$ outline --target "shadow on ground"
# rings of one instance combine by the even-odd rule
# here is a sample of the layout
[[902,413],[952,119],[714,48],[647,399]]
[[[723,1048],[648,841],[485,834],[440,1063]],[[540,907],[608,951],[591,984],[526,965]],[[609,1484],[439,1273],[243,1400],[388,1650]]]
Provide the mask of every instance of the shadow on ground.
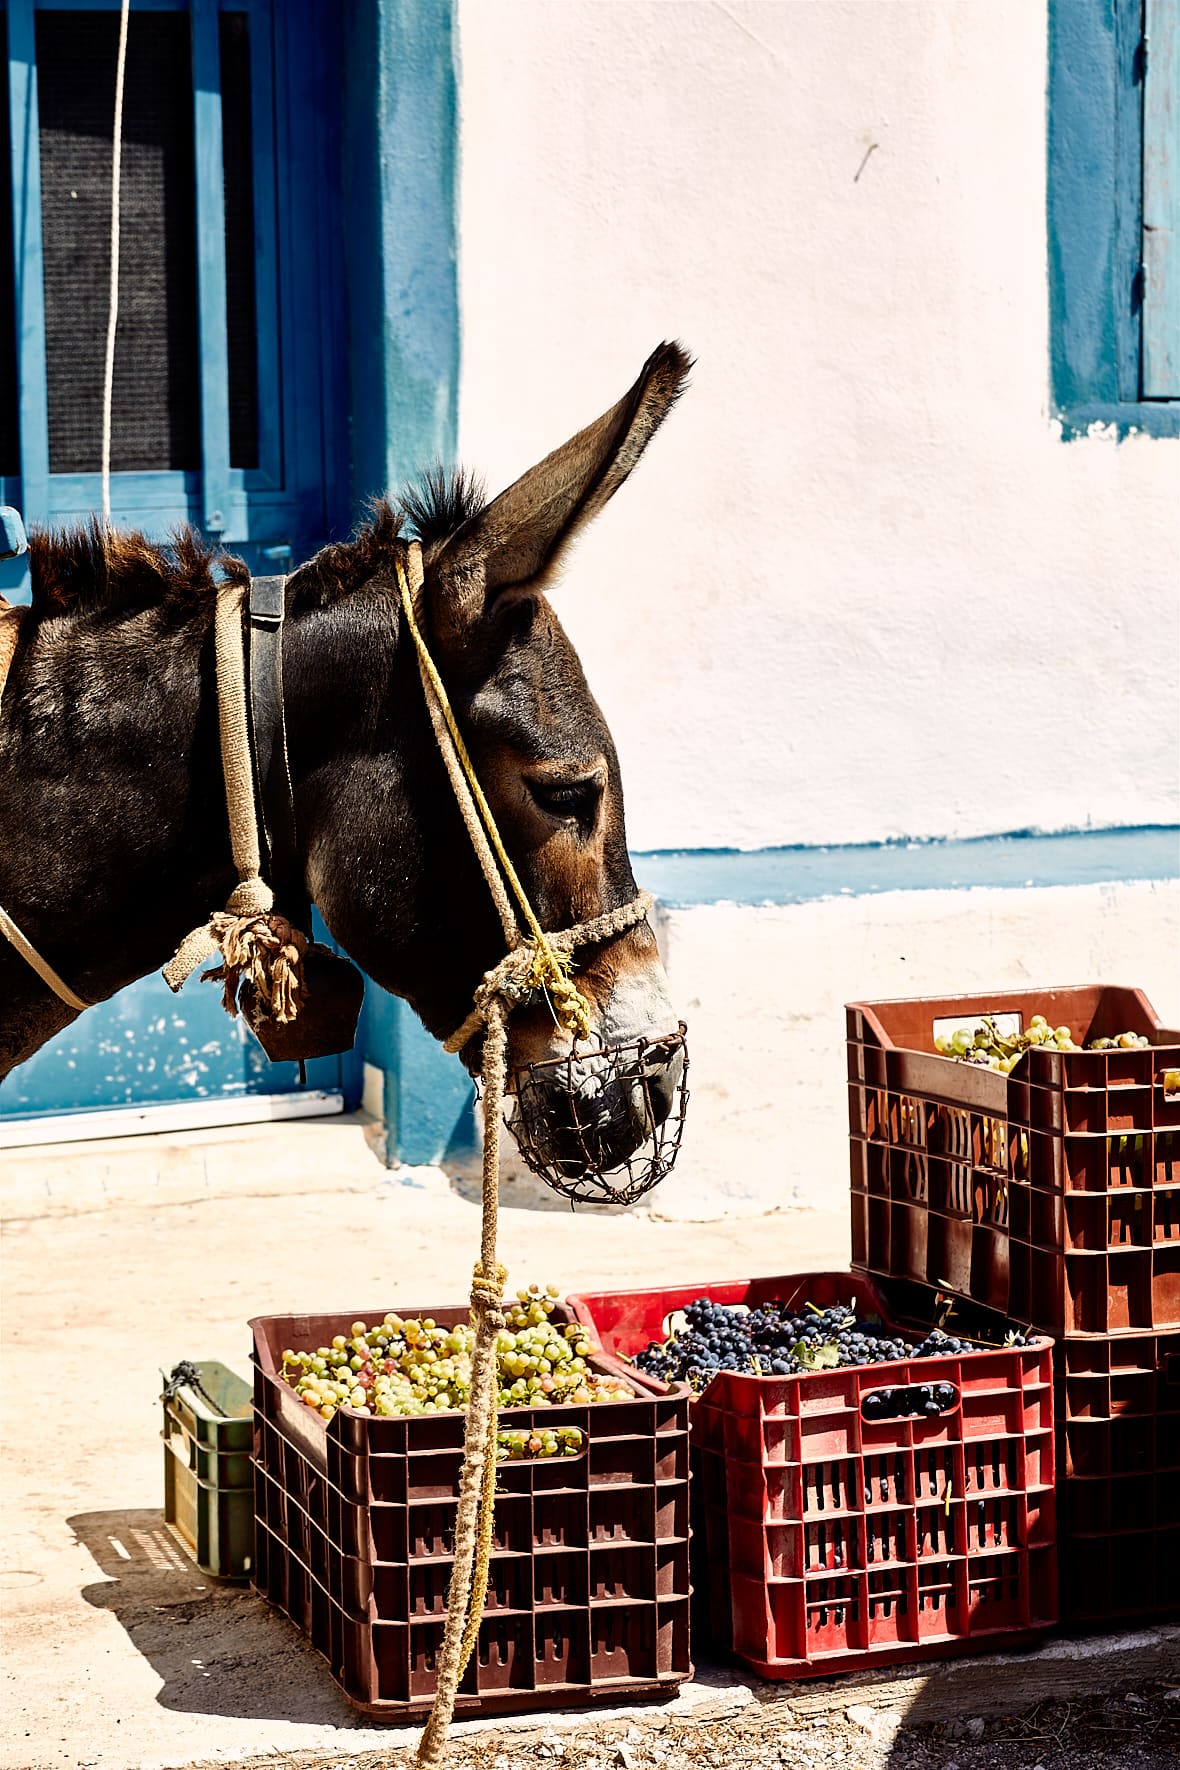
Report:
[[[592,1212],[596,1215],[625,1215],[630,1208],[624,1206],[575,1203],[534,1175],[518,1160],[502,1158],[498,1195],[501,1208],[576,1215]],[[482,1195],[482,1177],[479,1167],[470,1162],[461,1166],[447,1162],[447,1168],[451,1191],[468,1202],[478,1203]]]
[[331,1680],[325,1665],[295,1627],[275,1612],[248,1585],[212,1580],[195,1567],[155,1509],[85,1512],[66,1519],[79,1542],[88,1550],[104,1577],[81,1591],[88,1604],[114,1614],[134,1645],[163,1681],[156,1700],[165,1708],[189,1713],[355,1727],[359,1721]]

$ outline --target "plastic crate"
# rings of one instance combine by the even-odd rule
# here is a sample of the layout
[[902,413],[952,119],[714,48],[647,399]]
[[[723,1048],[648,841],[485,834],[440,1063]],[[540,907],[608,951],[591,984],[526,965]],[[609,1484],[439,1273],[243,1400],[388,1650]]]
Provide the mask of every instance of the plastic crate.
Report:
[[[1166,1086],[1167,1072],[1180,1070],[1180,1033],[1166,1031],[1141,991],[1095,987],[850,1004],[847,1012],[853,1265],[870,1273],[933,1284],[1055,1335],[1150,1331],[1180,1325],[1180,1090]],[[1022,1027],[1037,1011],[1070,1028],[1076,1043],[1132,1029],[1154,1040],[1148,1048],[1095,1052],[1032,1048],[1008,1076],[939,1055],[933,1033],[995,1013]]]
[[[670,1694],[689,1676],[688,1389],[667,1390],[639,1379],[637,1400],[499,1411],[504,1430],[573,1424],[584,1434],[584,1449],[574,1456],[499,1465],[494,1544],[485,1618],[456,1703],[456,1714],[492,1714]],[[308,1635],[352,1704],[370,1717],[398,1721],[421,1718],[431,1707],[444,1628],[464,1422],[459,1412],[403,1418],[367,1418],[342,1408],[327,1425],[312,1416],[279,1374],[282,1348],[322,1344],[350,1327],[349,1315],[263,1317],[252,1322],[255,1355],[256,1587]],[[448,1325],[468,1319],[465,1305],[400,1310]],[[384,1308],[358,1314],[366,1321],[381,1320]]]
[[184,1386],[163,1401],[164,1481],[164,1519],[186,1543],[203,1571],[215,1577],[239,1580],[249,1577],[253,1562],[252,1390],[250,1384],[215,1360],[197,1364],[204,1392]]
[[249,1488],[252,1484],[253,1400],[252,1385],[218,1361],[204,1361],[199,1364],[201,1390],[184,1385],[163,1400],[163,1435],[168,1452],[181,1458],[200,1480],[217,1486]]
[[[1047,1341],[1037,1345],[779,1378],[720,1372],[691,1404],[691,1419],[714,1639],[762,1678],[786,1679],[1025,1643],[1053,1625],[1057,1616],[1052,1351]],[[826,1305],[855,1298],[860,1315],[885,1314],[876,1287],[858,1275],[818,1274],[572,1297],[569,1305],[612,1354],[624,1357],[663,1337],[667,1318],[696,1297],[752,1306],[772,1298]],[[936,1380],[952,1384],[959,1394],[954,1408],[935,1418],[864,1420],[863,1397],[877,1390]]]
[[1062,1591],[1062,1618],[1074,1625],[1121,1623],[1180,1615],[1180,1334],[1107,1336],[1066,1341],[1057,1347]]

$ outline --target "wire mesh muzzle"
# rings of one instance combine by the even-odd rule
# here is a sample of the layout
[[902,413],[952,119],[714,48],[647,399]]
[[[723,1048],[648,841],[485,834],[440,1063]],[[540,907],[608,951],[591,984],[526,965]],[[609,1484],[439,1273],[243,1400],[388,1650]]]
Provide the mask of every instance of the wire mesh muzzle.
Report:
[[628,1205],[659,1183],[672,1168],[679,1150],[688,1099],[686,1029],[682,1021],[677,1031],[655,1038],[638,1038],[620,1045],[576,1046],[564,1056],[534,1063],[513,1072],[513,1098],[506,1123],[528,1168],[557,1192],[577,1202]]

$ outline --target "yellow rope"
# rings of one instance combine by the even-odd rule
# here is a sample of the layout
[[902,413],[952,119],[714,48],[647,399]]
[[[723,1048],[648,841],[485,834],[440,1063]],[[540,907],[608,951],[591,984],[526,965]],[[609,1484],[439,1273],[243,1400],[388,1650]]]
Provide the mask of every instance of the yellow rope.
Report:
[[[485,976],[475,992],[473,1012],[445,1045],[452,1052],[483,1028],[483,1147],[481,1245],[470,1294],[475,1338],[455,1527],[455,1550],[434,1702],[415,1756],[419,1770],[433,1770],[442,1764],[459,1685],[477,1642],[485,1604],[494,1535],[497,1424],[497,1336],[505,1321],[500,1304],[507,1275],[497,1256],[499,1141],[507,1076],[507,1019],[531,989],[547,989],[558,1019],[574,1035],[588,1038],[591,1028],[590,1004],[570,979],[575,947],[613,937],[644,919],[653,900],[641,892],[631,903],[548,938],[541,928],[506,851],[415,616],[413,600],[423,581],[420,546],[410,543],[409,572],[399,556],[395,565],[403,610],[416,650],[434,732],[462,815],[501,918],[510,952]],[[503,885],[506,876],[532,934],[523,944]]]
[[442,681],[418,625],[405,567],[400,557],[395,562],[402,607],[422,671],[431,686],[474,801],[503,874],[508,881],[530,931],[535,950],[531,978],[532,988],[548,992],[561,1025],[580,1038],[588,1038],[591,1030],[590,1004],[570,979],[571,956],[554,950],[548,941],[502,841],[495,819],[480,785]]

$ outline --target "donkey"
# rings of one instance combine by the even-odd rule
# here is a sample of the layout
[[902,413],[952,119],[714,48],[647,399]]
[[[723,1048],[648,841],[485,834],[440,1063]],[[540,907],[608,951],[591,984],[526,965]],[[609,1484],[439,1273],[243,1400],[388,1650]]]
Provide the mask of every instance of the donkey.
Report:
[[[546,593],[572,539],[624,482],[685,385],[691,362],[678,344],[660,345],[623,399],[489,503],[472,477],[437,470],[396,504],[383,500],[351,541],[327,546],[287,581],[284,694],[300,862],[307,891],[335,939],[377,983],[408,1002],[434,1036],[445,1038],[465,1020],[478,979],[503,955],[503,935],[437,752],[394,580],[393,553],[410,533],[422,542],[429,641],[511,857],[546,930],[574,925],[631,901],[636,890],[626,850],[619,766],[610,734]],[[167,961],[182,936],[224,901],[234,883],[220,758],[212,634],[215,574],[245,580],[242,562],[213,555],[187,530],[167,548],[99,526],[31,539],[32,605],[23,621],[0,712],[0,904],[78,995],[97,1002]],[[645,921],[592,953],[578,977],[602,1048],[665,1035],[676,1025],[652,930]],[[0,940],[0,1079],[76,1017],[5,940]],[[512,1015],[508,1057],[511,1071],[569,1054],[570,1038],[541,1006]],[[650,1079],[657,1119],[671,1108],[681,1056]],[[644,1133],[634,1114],[616,1152],[625,1159]],[[480,1058],[478,1037],[461,1054],[473,1072]]]

